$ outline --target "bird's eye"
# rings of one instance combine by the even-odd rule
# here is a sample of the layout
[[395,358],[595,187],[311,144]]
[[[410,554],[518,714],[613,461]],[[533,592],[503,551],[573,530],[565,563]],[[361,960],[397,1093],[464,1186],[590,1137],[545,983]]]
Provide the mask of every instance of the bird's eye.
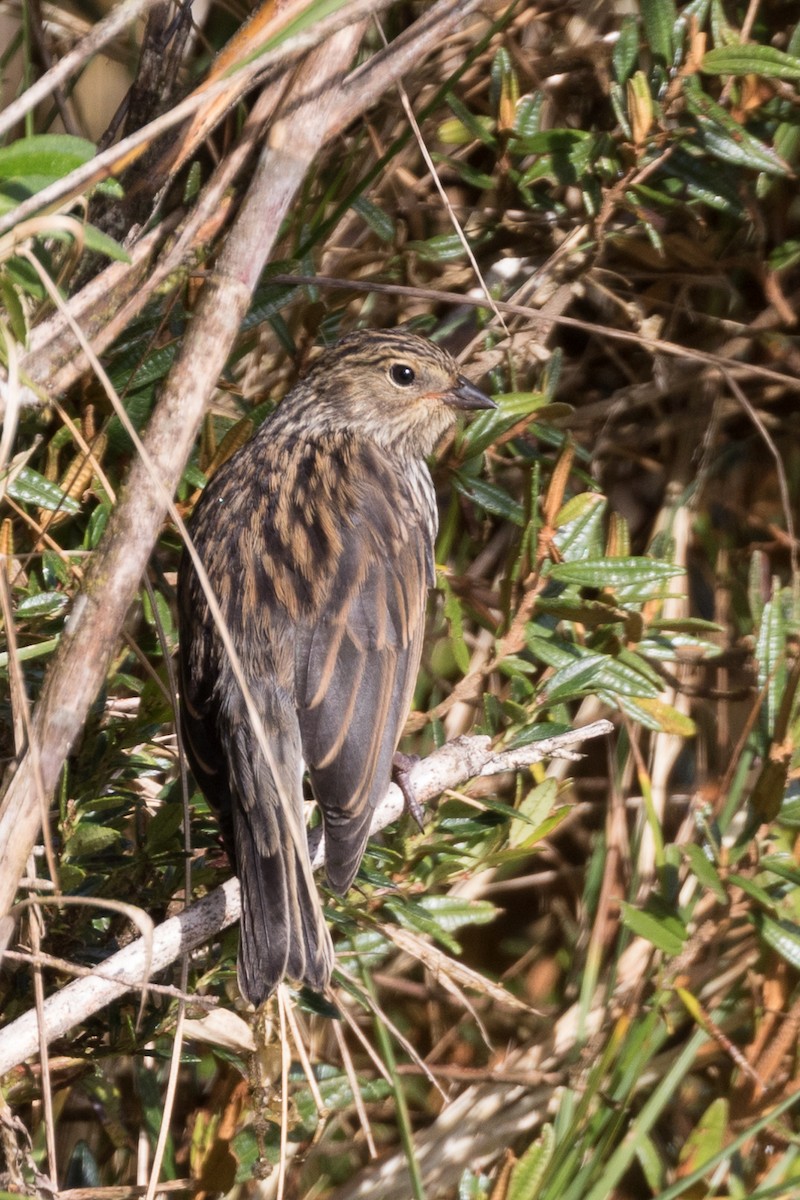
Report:
[[410,386],[415,380],[416,376],[415,371],[409,365],[402,363],[395,363],[390,367],[389,374],[392,382],[399,386],[404,387]]

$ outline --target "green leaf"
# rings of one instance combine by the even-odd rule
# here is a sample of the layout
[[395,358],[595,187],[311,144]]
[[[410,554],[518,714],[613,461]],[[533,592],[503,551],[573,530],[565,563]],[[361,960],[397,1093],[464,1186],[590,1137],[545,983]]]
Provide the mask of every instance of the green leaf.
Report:
[[800,78],[800,58],[793,56],[773,47],[764,45],[731,45],[714,47],[704,55],[700,70],[706,74],[739,76],[752,75],[790,80]]
[[504,101],[515,105],[519,95],[519,88],[518,79],[513,67],[511,57],[505,46],[501,45],[498,49],[492,61],[490,71],[490,99],[493,112],[500,114],[501,107]]
[[678,712],[675,708],[656,698],[626,696],[618,693],[609,693],[607,699],[633,720],[654,732],[669,732],[684,737],[693,737],[696,733],[696,724],[684,714]]
[[[491,1183],[488,1176],[474,1173],[471,1169],[467,1168],[460,1178],[458,1186],[457,1200],[488,1200],[490,1193]],[[19,1200],[18,1197],[9,1197],[9,1200]]]
[[338,944],[346,954],[355,954],[362,963],[372,969],[378,968],[387,958],[392,950],[392,943],[377,930],[364,930],[352,933]]
[[71,579],[69,567],[60,554],[52,550],[45,550],[42,555],[42,571],[43,579],[48,590],[54,590],[53,585],[59,583],[66,587],[70,585]]
[[59,135],[41,134],[20,139],[0,149],[0,180],[20,182],[30,194],[64,177],[91,159],[95,153],[95,145],[84,139],[64,134]]
[[547,403],[547,396],[541,392],[510,392],[500,396],[494,396],[498,405],[497,410],[480,413],[466,428],[463,435],[463,442],[470,457],[480,454],[500,436],[526,416],[531,415],[544,407]]
[[541,614],[576,623],[592,628],[621,624],[625,620],[625,616],[613,610],[608,603],[601,600],[588,600],[566,593],[559,597],[552,598],[545,596],[537,598],[535,611],[537,615]]
[[673,32],[677,19],[677,13],[673,0],[639,0],[646,40],[655,57],[660,58],[665,66],[669,66],[673,63],[674,51]]
[[252,1181],[257,1166],[262,1158],[257,1133],[251,1128],[239,1129],[231,1140],[230,1147],[237,1164],[235,1179],[236,1183],[246,1183]]
[[729,883],[739,888],[760,906],[774,913],[776,908],[775,901],[768,891],[747,877],[733,872],[729,876]]
[[665,1165],[659,1152],[652,1138],[640,1133],[637,1146],[637,1156],[648,1186],[653,1195],[657,1195],[665,1188],[666,1174]]
[[[441,122],[437,128],[437,137],[444,146],[462,146],[470,144],[474,139],[472,132],[464,123],[455,117],[451,117]],[[491,118],[487,119],[493,124]]]
[[[18,648],[15,655],[16,659],[20,661],[29,661],[46,656],[56,649],[60,640],[60,635],[32,645]],[[9,654],[6,650],[0,653],[0,669],[7,669],[9,662]]]
[[756,926],[765,942],[796,970],[800,969],[800,927],[795,923],[787,920],[777,921],[762,913],[757,913],[754,918]]
[[571,806],[565,804],[555,809],[542,821],[534,827],[523,844],[518,847],[510,848],[516,851],[523,850],[527,852],[530,848],[547,838],[567,819],[573,810]]
[[465,159],[446,156],[437,153],[432,155],[434,162],[450,169],[470,185],[482,190],[490,189],[495,186],[495,179],[490,175],[471,166]]
[[792,884],[796,887],[800,887],[800,871],[791,855],[787,854],[773,854],[761,859],[761,865],[764,870],[769,871]]
[[177,348],[175,343],[170,343],[148,354],[143,359],[135,346],[125,355],[115,360],[111,381],[128,392],[125,403],[125,409],[135,426],[141,425],[152,401],[151,393],[147,389],[147,385],[163,380],[175,358]]
[[535,155],[537,159],[523,173],[519,181],[521,187],[527,187],[540,180],[548,179],[563,184],[586,184],[589,174],[595,168],[603,142],[602,136],[580,130],[559,129],[540,132],[517,142],[515,138],[509,147],[513,152]]
[[60,612],[68,604],[68,598],[62,592],[42,592],[24,599],[17,605],[17,616],[22,620],[43,616],[51,616]]
[[577,658],[559,670],[548,680],[543,701],[549,706],[565,699],[569,699],[584,692],[598,689],[600,673],[609,661],[605,654],[587,654]]
[[[159,625],[167,639],[175,632],[171,607],[165,597],[157,590],[153,589],[152,593],[146,589],[142,594],[143,615],[147,624],[153,628],[158,629]],[[155,599],[158,621],[153,611],[152,595]]]
[[395,226],[390,216],[376,205],[361,195],[353,201],[352,207],[362,218],[368,226],[383,242],[391,244],[395,237]]
[[528,154],[551,154],[566,155],[586,146],[588,142],[593,141],[593,135],[587,131],[563,128],[540,131],[520,140],[515,150],[523,150]]
[[463,242],[457,233],[448,233],[446,234],[436,235],[424,241],[409,241],[406,246],[407,249],[413,249],[424,262],[441,263],[458,260],[467,256]]
[[[475,125],[471,122],[467,125],[460,119],[454,117],[442,121],[437,128],[437,135],[442,144],[446,146],[463,146],[471,144],[476,138]],[[482,115],[474,119],[481,127],[483,132],[479,139],[483,143],[487,137],[492,137],[495,124],[494,119],[488,116]]]
[[724,627],[716,622],[696,617],[676,618],[656,618],[648,623],[648,632],[661,631],[668,633],[675,633],[698,634],[702,632],[724,633]]
[[729,1101],[723,1097],[718,1097],[708,1107],[693,1130],[689,1134],[680,1151],[679,1159],[683,1174],[699,1169],[717,1155],[725,1143],[729,1122]]
[[482,479],[472,478],[459,471],[454,477],[456,487],[462,495],[476,503],[487,512],[500,517],[520,526],[524,525],[525,516],[523,507],[498,486]]
[[786,175],[789,171],[787,164],[781,161],[769,147],[742,129],[738,136],[727,133],[702,117],[697,117],[698,128],[702,145],[713,157],[736,166],[777,176]]
[[14,337],[21,345],[25,345],[27,341],[27,323],[24,309],[16,290],[5,273],[0,273],[0,302],[6,313],[9,326]]
[[681,848],[695,875],[704,888],[711,891],[721,903],[728,903],[728,897],[715,865],[710,859],[703,848],[696,843],[690,843]]
[[770,252],[768,260],[770,269],[775,270],[786,270],[800,262],[800,239],[788,239]]
[[756,648],[756,660],[758,667],[758,688],[767,688],[766,719],[766,733],[771,737],[775,730],[775,724],[786,682],[786,625],[781,594],[779,590],[764,607]]
[[774,757],[770,754],[763,759],[760,771],[750,793],[750,803],[753,811],[764,822],[772,822],[778,815],[786,793],[789,765],[789,759],[779,754]]
[[67,1167],[66,1174],[68,1178],[80,1179],[82,1186],[93,1189],[100,1187],[102,1181],[99,1166],[88,1144],[82,1140],[77,1141],[71,1153]]
[[446,99],[457,120],[469,134],[469,140],[477,140],[491,148],[495,147],[497,143],[495,132],[495,122],[492,117],[484,115],[477,116],[470,111],[452,92]]
[[469,900],[456,896],[426,896],[419,899],[419,904],[437,923],[442,930],[451,931],[466,925],[479,925],[491,923],[498,916],[498,910],[495,905],[488,901]]
[[622,692],[616,692],[622,708],[622,698],[633,706],[631,709],[625,707],[625,711],[635,719],[649,728],[683,738],[693,738],[697,732],[697,726],[691,718],[657,697],[638,696],[632,693],[626,698]]
[[86,248],[93,251],[104,255],[114,261],[119,261],[127,263],[131,263],[131,257],[121,244],[94,226],[88,223],[83,226],[83,235]]
[[671,957],[680,953],[688,935],[684,925],[678,916],[655,897],[645,909],[639,909],[628,903],[623,901],[621,905],[624,925],[635,934],[644,938]]
[[93,549],[97,546],[108,522],[111,512],[111,505],[106,502],[97,506],[90,515],[84,539],[84,549]]
[[518,656],[514,655],[506,655],[497,668],[510,678],[518,678],[522,677],[526,679],[534,673],[536,669],[533,664]]
[[20,503],[34,505],[49,511],[60,511],[74,515],[80,511],[80,504],[70,497],[55,483],[46,479],[32,468],[24,467],[12,475],[6,485],[9,494]]
[[147,825],[146,840],[148,851],[153,854],[168,847],[176,836],[181,827],[183,819],[183,805],[176,803],[163,803]]
[[639,45],[639,25],[637,19],[629,15],[623,19],[617,40],[613,50],[612,58],[615,76],[618,84],[624,84],[633,71],[638,59]]
[[[727,170],[717,161],[709,160],[697,148],[693,149],[674,143],[675,149],[668,162],[669,173],[665,186],[670,186],[672,181],[681,183],[685,186],[689,196],[716,210],[743,219],[745,211],[739,191],[739,180],[737,174]],[[640,189],[637,185],[636,192],[641,191],[644,198],[658,199],[651,189]]]
[[588,514],[593,514],[598,506],[604,506],[606,502],[602,494],[595,492],[584,492],[571,497],[562,507],[557,514],[554,521],[555,528],[559,529]]
[[569,724],[546,721],[534,721],[521,729],[510,741],[507,745],[506,749],[515,749],[520,747],[534,744],[539,741],[568,732],[573,727]]
[[590,653],[582,648],[569,644],[554,636],[548,637],[544,636],[544,631],[533,625],[529,624],[526,628],[526,642],[531,653],[541,662],[557,670],[567,666],[577,659],[585,657]]
[[430,937],[444,945],[451,953],[458,955],[461,949],[457,941],[434,919],[425,911],[422,905],[411,902],[408,898],[398,899],[388,896],[383,902],[384,908],[393,915],[400,925],[406,928],[419,933],[426,937]]
[[[16,256],[12,256],[5,261],[4,270],[12,286],[16,287],[21,294],[38,301],[43,300],[47,294],[38,275],[30,263]],[[3,203],[0,195],[0,213],[3,213]],[[16,207],[17,201],[12,206]]]
[[556,673],[549,679],[543,699],[548,704],[559,702],[588,690],[602,690],[616,697],[657,697],[663,687],[657,676],[651,677],[647,665],[634,654],[629,654],[626,661],[603,653],[593,652],[579,645],[537,636],[534,626],[529,628],[525,637],[531,653],[539,660],[554,668]]
[[439,582],[444,594],[444,600],[443,613],[450,626],[450,644],[455,661],[460,671],[465,675],[469,669],[470,661],[470,655],[464,639],[461,601],[450,586],[446,578],[441,574]]
[[513,137],[519,141],[527,139],[540,131],[545,96],[543,92],[538,92],[532,95],[521,96],[516,109],[513,131]]
[[710,24],[713,42],[714,46],[737,46],[741,44],[739,30],[727,19],[724,0],[711,0]]
[[551,401],[555,398],[562,373],[564,356],[561,348],[556,347],[545,364],[544,369],[539,381],[541,390]]
[[[586,502],[584,506],[575,506],[579,509],[572,518],[559,526],[554,541],[562,557],[567,561],[592,559],[602,552],[603,540],[603,524],[607,501],[602,496],[597,503]],[[559,515],[563,517],[567,502]]]
[[65,848],[65,856],[72,859],[83,858],[96,855],[122,839],[122,834],[117,830],[105,825],[101,825],[88,821],[81,821],[74,832],[67,840]]
[[265,271],[263,284],[256,290],[254,299],[242,323],[242,329],[253,328],[271,319],[293,302],[314,291],[305,285],[292,286],[287,284],[276,284],[268,282],[270,270],[287,274],[303,271],[302,263],[293,260],[275,262]]
[[782,824],[790,828],[800,828],[800,795],[797,790],[797,783],[793,782],[790,787],[785,796],[779,812],[776,819]]
[[553,778],[548,778],[532,789],[522,800],[511,822],[508,833],[508,846],[513,849],[531,845],[536,841],[535,832],[550,814],[558,795],[558,781]]
[[[125,401],[125,409],[135,429],[141,432],[152,408],[154,401],[154,392],[152,387],[147,387],[142,390],[138,390],[128,395]],[[121,454],[131,454],[132,444],[129,434],[116,414],[108,421],[107,432],[109,452]],[[163,352],[165,360],[174,357],[174,347],[169,347]],[[118,383],[112,376],[112,381],[122,391],[126,385],[121,379]],[[148,374],[148,363],[144,363],[141,369],[144,374]],[[129,379],[130,375],[126,372],[125,379]],[[139,373],[138,368],[136,374],[138,382]],[[164,375],[168,367],[164,366]]]
[[556,1141],[555,1133],[552,1125],[548,1123],[543,1126],[539,1136],[527,1149],[512,1169],[506,1200],[537,1200],[555,1149]]
[[787,174],[787,165],[781,161],[772,149],[751,134],[724,109],[695,87],[686,87],[685,92],[687,108],[694,115],[701,144],[711,155],[735,166],[778,175]]
[[644,557],[633,557],[625,559],[610,557],[603,557],[588,561],[554,564],[549,571],[549,577],[556,581],[601,589],[609,588],[613,589],[635,587],[660,583],[684,573],[684,568],[678,565]]

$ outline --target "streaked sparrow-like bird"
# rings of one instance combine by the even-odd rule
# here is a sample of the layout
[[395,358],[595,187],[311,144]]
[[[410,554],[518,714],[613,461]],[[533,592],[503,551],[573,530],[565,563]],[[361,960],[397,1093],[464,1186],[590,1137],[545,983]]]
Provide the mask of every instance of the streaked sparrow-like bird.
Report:
[[327,879],[336,893],[346,893],[360,865],[375,806],[387,792],[395,752],[410,705],[421,655],[427,590],[433,583],[437,509],[426,458],[459,411],[492,408],[493,402],[463,376],[451,355],[421,337],[402,331],[362,331],[346,336],[321,355],[250,440],[221,467],[204,490],[189,529],[233,641],[270,753],[264,754],[193,564],[185,551],[179,573],[181,720],[188,756],[196,779],[219,818],[225,844],[241,883],[242,913],[238,974],[242,995],[258,1006],[286,976],[322,991],[330,980],[334,952],[310,866],[303,819],[302,779],[305,765],[324,821]]

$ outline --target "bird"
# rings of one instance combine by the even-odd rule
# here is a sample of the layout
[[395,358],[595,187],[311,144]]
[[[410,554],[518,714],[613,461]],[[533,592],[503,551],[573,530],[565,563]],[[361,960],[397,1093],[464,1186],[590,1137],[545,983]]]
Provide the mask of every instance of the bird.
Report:
[[303,780],[306,769],[325,830],[327,884],[340,896],[348,891],[361,863],[375,806],[388,791],[396,749],[410,708],[421,657],[428,587],[434,584],[434,547],[438,522],[435,491],[426,459],[460,412],[496,408],[492,399],[466,378],[446,349],[407,330],[360,330],[347,334],[321,354],[245,445],[220,466],[203,490],[189,524],[190,537],[228,629],[248,691],[250,706],[225,647],[194,561],[185,548],[178,572],[180,715],[183,741],[195,779],[219,819],[222,839],[241,886],[241,926],[236,978],[244,999],[259,1007],[285,978],[325,993],[334,967],[334,950],[311,867],[304,822]]

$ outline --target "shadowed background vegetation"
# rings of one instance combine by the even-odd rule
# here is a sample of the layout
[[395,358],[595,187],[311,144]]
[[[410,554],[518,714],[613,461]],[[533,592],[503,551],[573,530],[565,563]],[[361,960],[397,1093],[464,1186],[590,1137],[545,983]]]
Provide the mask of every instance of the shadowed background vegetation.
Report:
[[[67,1037],[3,1078],[3,1193],[42,1195],[147,1183],[161,1124],[166,1123],[160,1175],[177,1195],[586,1200],[796,1196],[800,1183],[797,1122],[800,937],[800,793],[797,786],[800,448],[797,313],[800,290],[800,30],[795,3],[647,0],[506,4],[485,0],[427,38],[412,67],[324,141],[292,202],[215,390],[175,499],[185,516],[215,467],[263,420],[321,345],[354,328],[406,325],[443,343],[500,403],[442,444],[433,467],[442,520],[425,653],[404,749],[422,756],[460,734],[479,731],[512,748],[607,715],[615,735],[585,745],[586,758],[477,781],[441,796],[422,833],[407,819],[372,843],[352,893],[326,900],[341,966],[332,1000],[294,992],[291,1019],[274,1004],[252,1030],[235,985],[236,928],[220,931],[144,996],[134,993],[83,1018]],[[0,357],[2,361],[0,745],[10,779],[82,581],[103,542],[137,448],[124,418],[144,433],[254,172],[254,143],[206,212],[203,190],[242,148],[261,93],[287,81],[305,45],[343,6],[299,3],[276,35],[272,9],[210,4],[201,11],[155,4],[25,111],[11,105],[103,19],[95,8],[5,4],[0,159]],[[129,911],[109,911],[108,899],[143,908],[156,925],[230,876],[213,816],[181,766],[174,725],[175,583],[181,533],[168,516],[81,732],[60,773],[44,848],[32,858],[17,898],[62,892],[85,903],[20,909],[0,978],[3,1025],[35,1006],[37,952],[45,997],[137,936]],[[210,79],[222,96],[86,183],[85,164],[192,96]],[[389,63],[379,55],[443,6],[396,4],[364,23],[356,63]],[[110,390],[65,334],[63,301],[101,351]],[[255,70],[266,47],[274,67],[237,89],[234,64]],[[113,93],[113,107],[89,90],[88,63]],[[112,327],[132,294],[137,311]]]

